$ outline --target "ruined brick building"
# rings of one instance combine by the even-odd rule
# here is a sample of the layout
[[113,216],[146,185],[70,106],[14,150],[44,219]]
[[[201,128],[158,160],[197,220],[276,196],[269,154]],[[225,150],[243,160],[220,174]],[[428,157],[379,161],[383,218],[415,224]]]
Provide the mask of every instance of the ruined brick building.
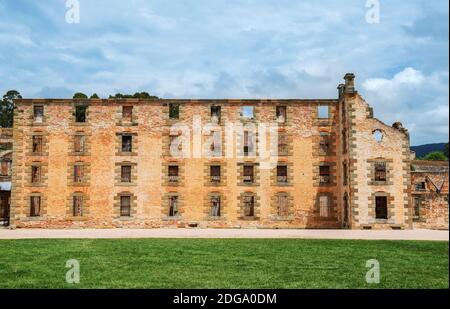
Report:
[[[408,132],[399,122],[390,127],[373,117],[373,110],[355,90],[353,74],[346,74],[344,84],[338,85],[338,99],[241,100],[94,99],[86,100],[48,99],[22,99],[16,101],[13,135],[11,204],[9,214],[11,227],[153,227],[172,226],[225,227],[394,229],[413,228],[413,214],[411,194],[411,163]],[[270,130],[260,130],[261,124],[271,124]],[[261,159],[268,150],[270,164]],[[173,156],[173,149],[182,152],[183,156]],[[227,130],[231,123],[240,130]]]

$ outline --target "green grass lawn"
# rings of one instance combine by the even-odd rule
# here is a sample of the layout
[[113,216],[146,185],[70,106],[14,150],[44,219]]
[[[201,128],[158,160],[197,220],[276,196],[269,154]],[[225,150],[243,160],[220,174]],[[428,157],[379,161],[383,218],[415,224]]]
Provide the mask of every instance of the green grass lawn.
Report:
[[[0,288],[209,288],[449,288],[449,259],[448,242],[396,241],[319,240],[271,239],[139,239],[99,240],[0,240]],[[77,285],[71,285],[65,282],[66,261],[70,259],[79,259],[81,267],[81,282]],[[376,259],[380,262],[381,282],[377,285],[366,284],[366,261],[370,259]]]

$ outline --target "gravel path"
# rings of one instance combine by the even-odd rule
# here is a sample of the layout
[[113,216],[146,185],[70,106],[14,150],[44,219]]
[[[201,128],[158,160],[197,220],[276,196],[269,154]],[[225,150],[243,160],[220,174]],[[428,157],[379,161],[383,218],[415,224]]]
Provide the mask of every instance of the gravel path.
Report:
[[111,238],[289,238],[312,239],[368,239],[403,240],[424,240],[449,241],[449,231],[427,230],[423,230],[419,229],[415,230],[296,230],[292,229],[284,230],[258,229],[62,229],[58,230],[42,229],[18,229],[14,230],[4,229],[0,229],[0,239],[37,239],[78,238],[83,239],[102,238],[106,239]]

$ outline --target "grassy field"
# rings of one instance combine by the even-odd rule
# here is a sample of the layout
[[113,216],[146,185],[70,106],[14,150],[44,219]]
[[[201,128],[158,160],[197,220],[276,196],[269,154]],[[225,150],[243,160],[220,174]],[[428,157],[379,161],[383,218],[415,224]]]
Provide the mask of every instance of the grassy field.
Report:
[[[449,253],[448,242],[385,241],[328,240],[258,239],[123,239],[119,240],[0,240],[0,288],[274,288],[449,288]],[[65,282],[66,262],[69,258],[79,260],[81,268],[80,284],[72,285]],[[370,259],[376,259],[380,262],[381,282],[377,285],[366,284],[366,261]]]

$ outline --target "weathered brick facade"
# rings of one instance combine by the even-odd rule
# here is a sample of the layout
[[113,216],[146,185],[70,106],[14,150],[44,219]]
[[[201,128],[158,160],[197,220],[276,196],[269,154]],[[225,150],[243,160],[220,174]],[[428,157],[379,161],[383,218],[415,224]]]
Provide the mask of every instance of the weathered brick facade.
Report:
[[[11,203],[11,227],[151,227],[174,226],[298,228],[412,228],[409,141],[408,132],[398,123],[391,127],[374,118],[370,107],[354,89],[354,75],[346,74],[346,85],[339,85],[339,99],[319,100],[175,100],[111,99],[65,100],[23,99],[16,101],[14,124],[13,183]],[[277,123],[279,155],[269,169],[260,160],[261,145],[274,145],[273,139],[259,132],[250,132],[261,123]],[[172,144],[183,128],[187,127],[188,137],[173,148],[190,155],[182,158],[171,155]],[[32,135],[44,136],[41,153],[30,153]],[[243,126],[244,135],[230,136],[225,129],[230,122]],[[33,165],[41,166],[40,183],[30,183]],[[221,130],[219,144],[212,144],[208,139],[214,130]],[[370,179],[372,174],[383,178],[383,170],[371,171],[376,167],[386,167],[386,180],[377,181]],[[203,156],[202,151],[210,149],[213,156]],[[373,135],[379,131],[383,140],[377,141]],[[33,216],[30,207],[37,208]],[[78,119],[84,108],[86,113]]]
[[449,166],[448,161],[443,162],[439,161],[428,161],[414,160],[411,166],[412,189],[411,202],[412,203],[413,223],[415,228],[442,229],[448,229],[449,225]]

